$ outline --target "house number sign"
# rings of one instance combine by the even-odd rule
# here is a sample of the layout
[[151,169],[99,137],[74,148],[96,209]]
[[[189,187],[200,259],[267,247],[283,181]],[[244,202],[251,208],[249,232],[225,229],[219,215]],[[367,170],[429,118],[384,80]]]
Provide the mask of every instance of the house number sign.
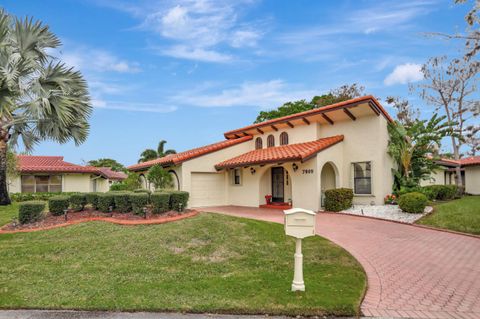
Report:
[[302,174],[313,174],[314,170],[312,169],[303,169],[302,172]]

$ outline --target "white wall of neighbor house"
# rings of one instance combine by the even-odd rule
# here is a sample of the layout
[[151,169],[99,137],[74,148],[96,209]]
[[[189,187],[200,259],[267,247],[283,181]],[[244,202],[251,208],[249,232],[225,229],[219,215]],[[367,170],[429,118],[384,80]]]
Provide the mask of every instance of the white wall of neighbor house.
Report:
[[12,193],[17,193],[21,192],[21,178],[20,176],[16,176],[14,177],[8,177],[7,187],[9,192]]
[[466,166],[465,169],[465,192],[475,195],[480,195],[480,166]]
[[420,183],[421,186],[436,185],[444,185],[445,183],[445,169],[442,169],[440,168],[432,172],[429,179],[425,180],[421,180]]
[[62,181],[63,185],[62,190],[64,192],[90,192],[91,190],[90,174],[64,174],[63,177]]

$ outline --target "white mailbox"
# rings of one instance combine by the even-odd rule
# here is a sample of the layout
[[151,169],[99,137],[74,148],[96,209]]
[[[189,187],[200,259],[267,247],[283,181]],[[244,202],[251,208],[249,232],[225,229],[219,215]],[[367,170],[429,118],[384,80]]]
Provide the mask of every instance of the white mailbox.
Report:
[[316,226],[315,217],[316,214],[312,211],[299,208],[292,208],[284,211],[285,215],[284,226],[285,224],[285,231],[286,235],[292,236],[298,238],[303,238],[315,235],[315,224]]

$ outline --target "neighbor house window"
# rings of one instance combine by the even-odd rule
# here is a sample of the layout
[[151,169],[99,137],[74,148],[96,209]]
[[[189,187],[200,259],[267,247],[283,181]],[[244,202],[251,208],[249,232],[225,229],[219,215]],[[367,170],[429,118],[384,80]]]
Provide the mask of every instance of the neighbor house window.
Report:
[[274,147],[275,145],[275,139],[273,135],[269,135],[267,138],[267,147]]
[[288,134],[286,132],[282,132],[280,135],[280,145],[288,145],[289,143],[288,138]]
[[235,185],[241,185],[241,170],[240,168],[236,168],[232,170],[232,184]]
[[263,143],[262,138],[258,137],[257,137],[255,141],[255,149],[262,149],[263,147]]
[[29,193],[40,192],[62,192],[62,177],[59,175],[36,175],[38,176],[30,175],[21,176],[21,191],[26,193],[31,192]]
[[358,162],[353,164],[354,186],[354,194],[372,194],[371,179],[371,162]]

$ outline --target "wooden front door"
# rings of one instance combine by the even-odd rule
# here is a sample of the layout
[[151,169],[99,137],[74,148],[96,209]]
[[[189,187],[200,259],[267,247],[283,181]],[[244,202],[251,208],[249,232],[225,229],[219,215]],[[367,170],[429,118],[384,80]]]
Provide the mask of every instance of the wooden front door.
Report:
[[272,202],[284,202],[284,168],[282,167],[273,167],[272,170]]

